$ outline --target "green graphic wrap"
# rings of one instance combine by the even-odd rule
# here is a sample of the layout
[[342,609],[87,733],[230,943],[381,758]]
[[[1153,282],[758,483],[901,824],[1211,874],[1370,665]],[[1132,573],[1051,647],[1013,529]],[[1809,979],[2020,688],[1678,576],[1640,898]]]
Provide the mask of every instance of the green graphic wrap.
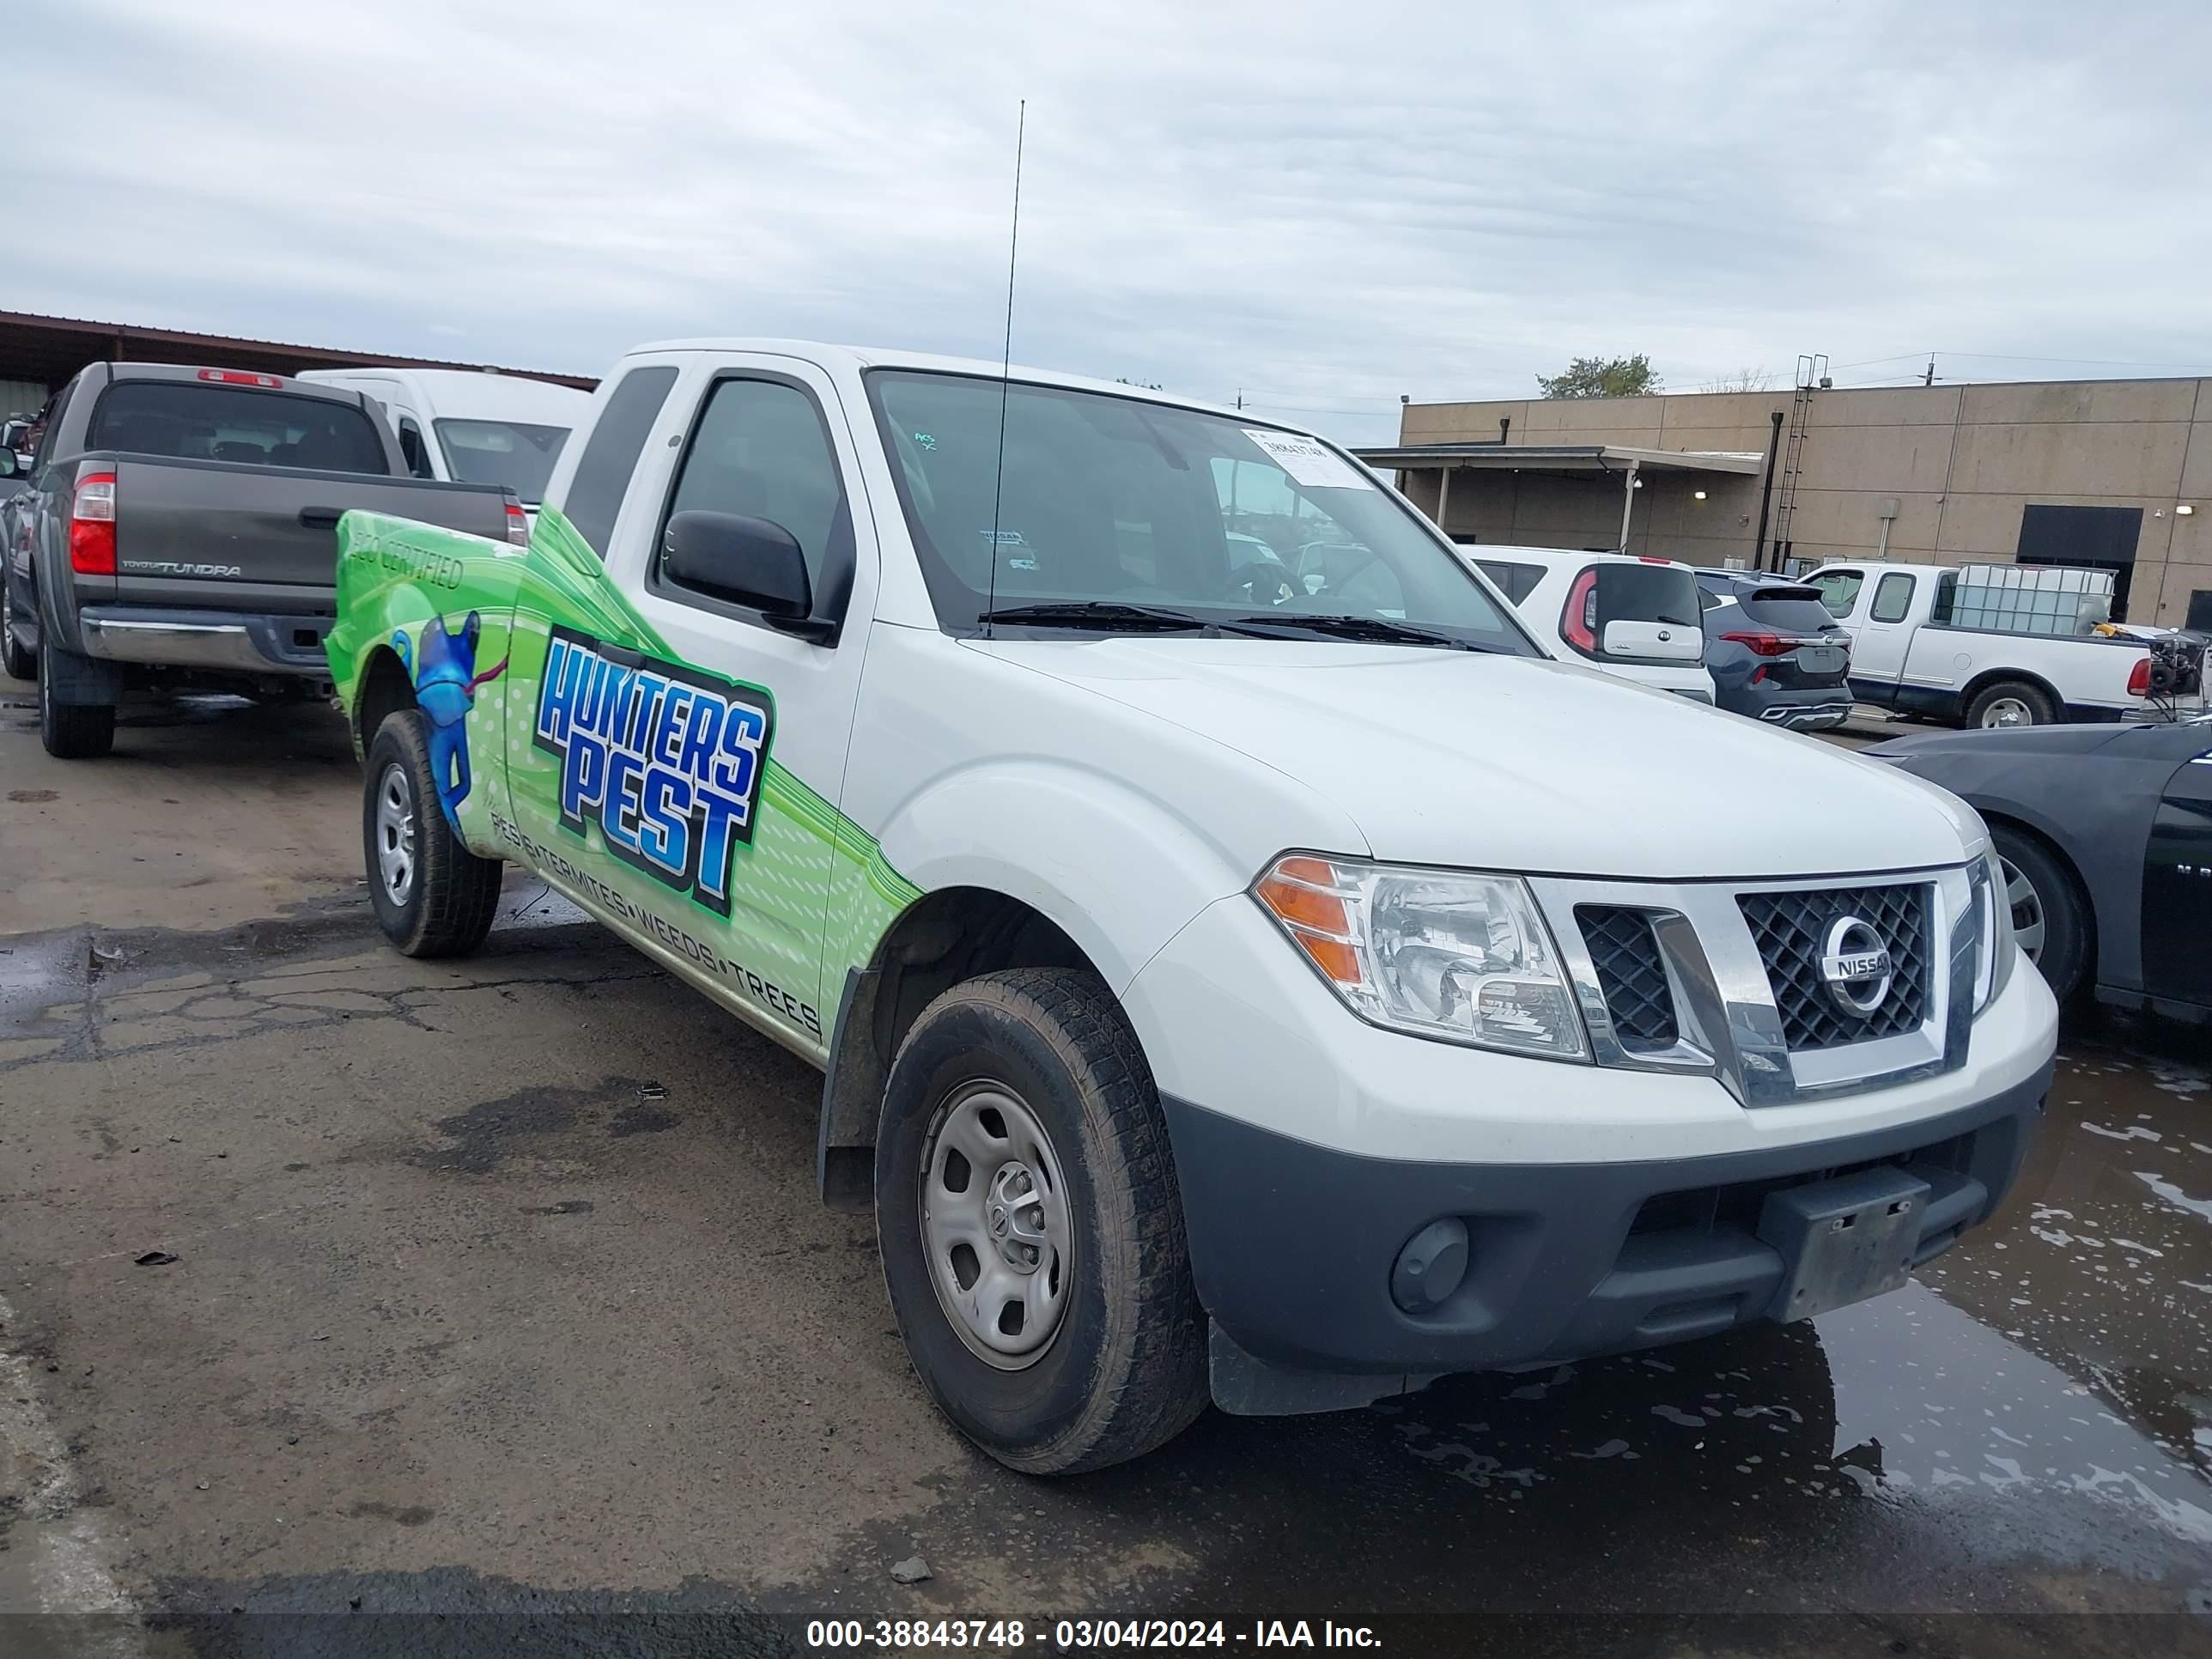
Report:
[[386,516],[349,512],[340,522],[337,621],[326,642],[332,674],[350,714],[386,657],[401,671],[429,724],[441,805],[473,851],[521,863],[561,887],[599,917],[681,963],[718,995],[808,1052],[826,1053],[830,1018],[848,969],[865,966],[890,925],[921,892],[886,863],[876,839],[775,759],[775,688],[735,681],[681,659],[608,577],[599,558],[555,508],[541,511],[527,550]]

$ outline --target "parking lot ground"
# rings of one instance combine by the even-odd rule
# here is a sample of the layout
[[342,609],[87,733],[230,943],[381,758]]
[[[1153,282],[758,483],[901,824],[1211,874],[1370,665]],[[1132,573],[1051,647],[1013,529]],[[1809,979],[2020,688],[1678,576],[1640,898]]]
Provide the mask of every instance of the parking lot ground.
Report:
[[[927,1406],[890,1326],[870,1222],[821,1210],[811,1192],[818,1078],[519,876],[487,950],[461,963],[410,963],[383,947],[359,884],[356,773],[328,714],[205,707],[124,728],[112,759],[63,765],[40,750],[24,687],[0,685],[0,1653],[205,1655],[547,1651],[649,1655],[788,1651],[805,1617],[921,1619],[1157,1615],[1252,1619],[1409,1620],[1397,1652],[1569,1653],[1634,1639],[1640,1652],[2165,1654],[2212,1644],[2212,1086],[2164,1031],[2069,1036],[2043,1134],[2006,1212],[1895,1295],[1810,1323],[1534,1374],[1453,1380],[1367,1412],[1271,1421],[1210,1415],[1164,1453],[1107,1474],[1053,1484],[1012,1475],[966,1447]],[[918,1553],[932,1576],[909,1586],[889,1569]]]

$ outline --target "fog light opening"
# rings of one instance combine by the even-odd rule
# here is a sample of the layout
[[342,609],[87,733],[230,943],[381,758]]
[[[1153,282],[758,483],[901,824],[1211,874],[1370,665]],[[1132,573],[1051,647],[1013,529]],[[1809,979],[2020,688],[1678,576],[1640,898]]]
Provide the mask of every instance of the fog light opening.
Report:
[[1419,1315],[1432,1311],[1449,1299],[1464,1280],[1469,1261],[1469,1239],[1465,1222],[1455,1217],[1430,1223],[1414,1234],[1400,1251],[1391,1274],[1391,1295],[1398,1308],[1409,1314]]

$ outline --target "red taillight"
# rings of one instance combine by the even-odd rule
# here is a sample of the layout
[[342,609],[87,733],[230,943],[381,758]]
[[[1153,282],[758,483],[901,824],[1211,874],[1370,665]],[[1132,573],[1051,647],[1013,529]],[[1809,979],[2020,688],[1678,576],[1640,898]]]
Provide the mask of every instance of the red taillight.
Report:
[[264,389],[280,389],[284,383],[279,377],[243,371],[220,369],[200,369],[197,377],[203,381],[228,385],[252,386]]
[[1595,631],[1595,589],[1598,574],[1595,567],[1583,570],[1571,585],[1562,611],[1559,627],[1563,639],[1572,647],[1585,653],[1595,654],[1597,647]]
[[2150,658],[2147,655],[2136,661],[2132,669],[2127,684],[2128,695],[2142,698],[2149,693],[2151,678],[2151,664]]
[[110,575],[117,574],[115,520],[115,476],[111,472],[94,472],[80,477],[76,483],[70,528],[70,567],[77,574]]
[[506,503],[506,538],[514,545],[527,546],[530,538],[530,525],[525,511],[516,501],[510,500]]
[[1721,636],[1723,640],[1743,645],[1756,655],[1769,658],[1782,656],[1794,647],[1796,642],[1785,640],[1777,633],[1766,630],[1724,632]]

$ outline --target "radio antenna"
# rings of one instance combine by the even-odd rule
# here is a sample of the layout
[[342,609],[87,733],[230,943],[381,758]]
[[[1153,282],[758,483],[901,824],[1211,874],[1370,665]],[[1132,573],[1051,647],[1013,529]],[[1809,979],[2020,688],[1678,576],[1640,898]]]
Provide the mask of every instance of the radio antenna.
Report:
[[1002,351],[1001,394],[994,491],[994,514],[988,547],[989,571],[983,625],[985,638],[993,637],[992,611],[995,610],[995,586],[1000,556],[1000,526],[1011,363],[1011,347],[1016,263],[1018,254],[1020,186],[1025,124],[1025,98],[1018,106],[1018,124],[1004,341]]

